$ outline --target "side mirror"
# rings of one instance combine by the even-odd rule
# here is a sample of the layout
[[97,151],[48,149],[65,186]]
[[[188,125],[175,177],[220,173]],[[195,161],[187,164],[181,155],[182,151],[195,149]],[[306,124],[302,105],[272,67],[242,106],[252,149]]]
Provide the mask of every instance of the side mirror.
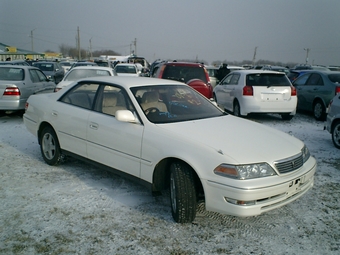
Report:
[[115,114],[115,118],[119,121],[123,122],[138,123],[138,121],[137,119],[131,111],[127,110],[117,110]]

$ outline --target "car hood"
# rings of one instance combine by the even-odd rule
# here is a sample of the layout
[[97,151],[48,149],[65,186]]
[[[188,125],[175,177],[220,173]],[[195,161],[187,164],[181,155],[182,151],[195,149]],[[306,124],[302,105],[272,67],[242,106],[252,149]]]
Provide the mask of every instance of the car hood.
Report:
[[189,143],[197,143],[197,146],[201,146],[210,147],[218,153],[224,155],[238,163],[272,162],[274,160],[278,160],[290,157],[299,154],[303,146],[302,142],[294,137],[283,132],[258,123],[229,115],[225,116],[192,121],[158,125],[163,128],[172,133],[180,139]]

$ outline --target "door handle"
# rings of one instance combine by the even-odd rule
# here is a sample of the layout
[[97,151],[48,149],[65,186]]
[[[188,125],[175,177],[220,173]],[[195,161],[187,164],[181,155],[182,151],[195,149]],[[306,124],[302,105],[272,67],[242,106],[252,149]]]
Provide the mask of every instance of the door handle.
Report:
[[92,129],[97,130],[98,128],[98,124],[96,123],[90,123],[89,127]]

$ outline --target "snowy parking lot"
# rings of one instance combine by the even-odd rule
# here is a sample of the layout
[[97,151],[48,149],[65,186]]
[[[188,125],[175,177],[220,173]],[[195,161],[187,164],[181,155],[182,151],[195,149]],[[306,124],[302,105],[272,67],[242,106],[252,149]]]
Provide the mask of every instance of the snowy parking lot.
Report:
[[[128,180],[71,158],[56,167],[49,166],[43,161],[37,139],[27,131],[20,116],[14,115],[0,117],[0,254],[148,254],[170,254],[174,255],[213,254],[340,254],[340,207],[339,203],[340,187],[340,151],[333,146],[330,134],[323,129],[325,123],[315,121],[310,115],[298,114],[290,121],[282,121],[280,116],[270,115],[251,116],[250,119],[283,131],[304,141],[318,163],[314,187],[301,198],[285,206],[256,217],[240,218],[205,211],[203,203],[200,207],[195,222],[188,224],[177,224],[172,219],[168,194],[155,197],[145,188]],[[244,142],[240,134],[240,142]]]

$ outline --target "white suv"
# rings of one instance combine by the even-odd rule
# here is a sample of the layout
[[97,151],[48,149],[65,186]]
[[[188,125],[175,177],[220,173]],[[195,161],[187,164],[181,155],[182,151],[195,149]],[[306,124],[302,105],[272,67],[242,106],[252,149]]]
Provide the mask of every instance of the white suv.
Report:
[[331,133],[333,143],[336,148],[340,149],[340,93],[339,93],[330,101],[328,109],[327,120],[325,128],[327,131]]

